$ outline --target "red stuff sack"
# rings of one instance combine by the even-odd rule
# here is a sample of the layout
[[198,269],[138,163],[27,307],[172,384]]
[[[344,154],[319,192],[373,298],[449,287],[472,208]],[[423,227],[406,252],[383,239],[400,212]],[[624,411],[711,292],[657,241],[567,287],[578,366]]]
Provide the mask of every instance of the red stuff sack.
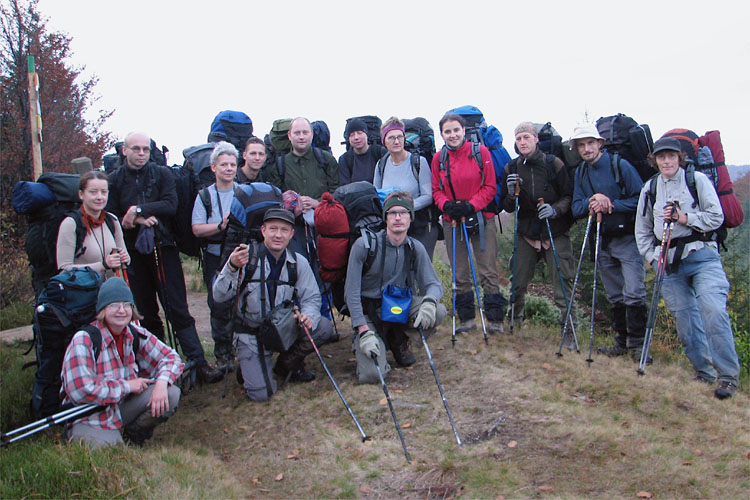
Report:
[[325,282],[334,283],[345,279],[348,262],[349,240],[349,223],[347,213],[343,205],[338,201],[334,200],[332,195],[327,192],[322,194],[322,200],[315,209],[314,213],[315,229],[318,234],[317,239],[319,270],[320,277]]
[[711,150],[718,180],[716,186],[717,192],[724,216],[724,225],[728,228],[733,228],[738,226],[744,221],[744,213],[741,204],[733,190],[733,185],[725,161],[725,157],[719,130],[709,131],[698,139],[699,146],[706,146]]

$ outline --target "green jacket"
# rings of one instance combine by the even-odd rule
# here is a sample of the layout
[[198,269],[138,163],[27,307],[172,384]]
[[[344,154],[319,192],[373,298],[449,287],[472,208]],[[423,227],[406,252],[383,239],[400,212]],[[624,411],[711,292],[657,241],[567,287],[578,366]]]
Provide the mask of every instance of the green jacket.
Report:
[[292,190],[302,196],[307,196],[320,200],[324,191],[332,194],[339,185],[338,165],[334,157],[326,151],[318,149],[324,164],[319,164],[312,147],[303,155],[298,156],[291,152],[283,156],[284,171],[283,178],[278,169],[278,162],[268,166],[267,175],[268,182],[284,191]]

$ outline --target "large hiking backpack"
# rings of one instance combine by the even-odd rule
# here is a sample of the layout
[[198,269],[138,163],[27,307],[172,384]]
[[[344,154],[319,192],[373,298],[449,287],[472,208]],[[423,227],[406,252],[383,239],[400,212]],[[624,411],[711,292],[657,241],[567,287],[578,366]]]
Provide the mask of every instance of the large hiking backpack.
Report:
[[95,320],[98,291],[102,283],[102,276],[88,267],[80,267],[64,271],[52,277],[40,293],[35,310],[33,327],[36,345],[38,366],[32,394],[32,413],[43,416],[54,414],[58,410],[61,381],[60,374],[65,350],[73,335],[83,326]]
[[366,115],[362,116],[347,118],[344,130],[344,140],[341,144],[346,146],[346,151],[349,151],[351,147],[348,141],[348,138],[345,134],[350,122],[355,119],[360,119],[366,124],[367,128],[368,144],[373,145],[373,144],[382,145],[380,131],[382,124],[382,122],[380,118],[374,115]]
[[[741,204],[733,190],[733,184],[726,165],[723,147],[719,131],[709,131],[700,137],[694,132],[688,129],[673,129],[665,133],[662,137],[671,137],[679,140],[682,148],[688,157],[688,167],[692,166],[694,171],[702,172],[711,180],[717,192],[724,216],[724,221],[720,229],[733,228],[738,226],[744,221],[744,214]],[[687,183],[695,200],[697,203],[697,194],[694,181]],[[719,237],[723,240],[724,234],[720,231]],[[686,167],[686,179],[689,171]]]
[[184,158],[183,167],[192,170],[197,177],[198,189],[211,185],[215,182],[215,175],[210,166],[210,158],[216,143],[207,143],[190,147],[183,150],[183,156]]
[[501,190],[503,173],[505,166],[511,159],[510,155],[503,145],[503,137],[500,131],[493,125],[488,126],[482,113],[476,106],[466,105],[448,111],[448,113],[453,113],[462,116],[466,122],[466,127],[465,131],[467,140],[484,145],[489,150],[493,163],[497,187],[497,191],[494,202],[495,202],[496,211],[499,211],[501,206]]
[[[352,245],[360,236],[364,237],[365,245],[368,250],[368,263],[374,258],[374,245],[375,233],[383,229],[382,206],[378,193],[374,185],[366,181],[357,181],[337,188],[332,195],[334,202],[324,201],[315,209],[315,228],[319,236],[317,241],[319,259],[323,259],[330,273],[329,278],[341,275],[342,269],[345,276],[349,253]],[[343,314],[348,314],[344,298],[344,279],[340,276],[339,280],[330,280],[334,305]],[[334,218],[336,214],[342,217],[345,212],[348,224],[347,237],[342,237],[341,232],[345,227]],[[346,242],[345,248],[342,241]]]
[[27,228],[25,247],[32,273],[32,283],[36,296],[40,293],[49,279],[57,273],[56,250],[58,230],[63,219],[80,206],[81,201],[78,194],[79,175],[50,172],[41,175],[36,183],[21,181],[14,188],[14,207],[18,213],[27,215]]
[[316,120],[311,123],[311,127],[313,132],[313,139],[312,144],[313,146],[331,153],[330,140],[330,131],[328,126],[323,120]]
[[645,124],[639,124],[632,118],[621,113],[612,116],[600,117],[596,122],[596,128],[605,141],[604,148],[612,154],[617,153],[632,164],[644,182],[651,178],[654,172],[648,161],[648,156],[653,150],[653,140],[649,126]]
[[221,269],[233,250],[239,245],[262,240],[260,229],[265,214],[268,209],[282,207],[282,194],[279,189],[267,183],[256,182],[236,186],[235,194],[230,207],[227,227],[222,244],[222,250]]
[[404,146],[406,150],[412,153],[416,153],[423,157],[431,164],[432,159],[436,152],[434,132],[428,121],[422,117],[418,117],[413,119],[403,119],[405,130],[405,142]]
[[253,126],[251,118],[246,114],[239,111],[226,110],[218,113],[212,122],[209,134],[209,142],[214,142],[225,141],[234,145],[238,151],[243,151],[246,142],[253,134]]

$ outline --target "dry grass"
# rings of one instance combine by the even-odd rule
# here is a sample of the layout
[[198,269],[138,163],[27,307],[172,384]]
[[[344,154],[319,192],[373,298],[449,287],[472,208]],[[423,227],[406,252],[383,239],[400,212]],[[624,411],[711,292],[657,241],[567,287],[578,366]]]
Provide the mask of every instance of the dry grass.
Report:
[[552,334],[524,328],[514,337],[491,337],[489,346],[484,345],[480,331],[461,337],[453,349],[445,326],[429,343],[464,446],[457,447],[422,345],[413,346],[419,362],[411,369],[395,369],[386,379],[413,463],[406,463],[381,387],[356,385],[348,339],[323,348],[324,358],[364,429],[374,440],[365,444],[313,354],[307,362],[319,376],[312,384],[289,384],[268,403],[249,403],[232,377],[226,398],[221,399],[222,385],[202,388],[184,398],[180,412],[160,431],[158,439],[169,447],[187,448],[206,459],[207,472],[217,466],[237,480],[220,491],[197,490],[204,485],[194,484],[196,493],[257,498],[445,498],[459,495],[470,498],[582,498],[634,498],[639,491],[653,492],[654,498],[744,498],[750,485],[750,430],[747,393],[741,392],[731,401],[718,402],[712,395],[713,388],[694,382],[685,361],[669,362],[659,353],[644,377],[637,376],[632,360],[599,357],[588,367],[584,354],[567,353],[559,360],[554,354],[558,343]]

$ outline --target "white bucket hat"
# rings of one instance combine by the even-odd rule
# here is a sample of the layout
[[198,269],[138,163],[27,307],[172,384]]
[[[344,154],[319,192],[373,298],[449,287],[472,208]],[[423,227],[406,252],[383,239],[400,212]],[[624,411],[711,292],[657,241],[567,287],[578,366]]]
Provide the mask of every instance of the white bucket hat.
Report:
[[604,141],[605,139],[601,137],[595,125],[590,123],[579,126],[575,128],[569,142],[572,151],[576,146],[575,141],[578,139],[588,138],[592,138]]

